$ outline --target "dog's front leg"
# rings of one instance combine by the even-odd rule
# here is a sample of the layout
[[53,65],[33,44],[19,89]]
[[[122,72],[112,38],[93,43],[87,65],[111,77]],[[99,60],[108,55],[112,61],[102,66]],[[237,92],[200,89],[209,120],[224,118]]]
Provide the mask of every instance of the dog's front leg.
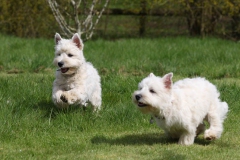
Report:
[[180,137],[178,143],[178,144],[185,145],[190,145],[194,143],[195,135],[195,133],[183,133]]
[[62,92],[63,92],[61,88],[55,86],[53,87],[52,96],[53,102],[56,104],[60,102],[61,102],[60,95],[61,97]]
[[73,89],[71,90],[62,92],[61,97],[60,95],[60,99],[64,102],[70,104],[68,105],[76,104],[80,104],[84,105],[86,103],[87,99],[87,98],[86,94],[83,94],[83,93],[78,90],[80,89]]
[[67,107],[68,105],[69,104],[65,101],[63,101],[61,97],[64,91],[59,88],[55,87],[53,88],[52,99],[55,105],[57,105],[57,106],[62,108],[63,107]]

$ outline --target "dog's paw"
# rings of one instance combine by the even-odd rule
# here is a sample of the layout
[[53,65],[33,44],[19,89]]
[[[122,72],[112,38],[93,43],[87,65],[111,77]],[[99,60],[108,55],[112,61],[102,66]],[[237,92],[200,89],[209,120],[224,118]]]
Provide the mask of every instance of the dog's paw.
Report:
[[77,100],[73,98],[69,100],[68,103],[70,104],[74,104],[78,101]]
[[216,139],[216,137],[214,136],[208,136],[210,137],[205,137],[206,140],[211,141]]
[[63,95],[61,95],[60,98],[64,103],[68,103],[68,102],[67,98]]
[[217,139],[216,134],[210,130],[206,130],[204,134],[204,138],[207,140],[211,141]]

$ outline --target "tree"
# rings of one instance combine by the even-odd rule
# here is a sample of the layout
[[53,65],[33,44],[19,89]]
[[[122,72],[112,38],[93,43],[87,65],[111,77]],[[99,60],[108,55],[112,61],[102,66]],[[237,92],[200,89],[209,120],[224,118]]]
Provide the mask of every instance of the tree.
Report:
[[215,2],[215,0],[186,0],[183,2],[185,6],[185,15],[187,19],[188,26],[190,34],[191,35],[202,35],[200,36],[208,35],[214,33],[215,26],[217,23],[221,15],[218,5]]
[[91,0],[93,1],[87,0],[69,0],[61,1],[57,2],[57,0],[48,0],[48,3],[53,13],[55,18],[59,25],[64,35],[71,37],[74,33],[78,33],[81,37],[82,34],[86,35],[84,40],[87,40],[91,38],[93,34],[94,30],[100,19],[103,13],[109,2],[109,0]]
[[240,33],[240,22],[239,24],[240,16],[240,1],[238,0],[179,0],[174,2],[179,4],[183,9],[184,10],[183,14],[186,18],[188,23],[188,27],[190,35],[199,35],[203,36],[213,34],[216,25],[223,16],[231,17],[232,19],[232,35],[235,37],[239,37]]
[[235,38],[240,39],[240,1],[238,0],[225,0],[222,7],[223,14],[232,18],[231,21],[232,32],[232,36]]
[[55,21],[53,16],[49,7],[47,7],[46,8],[47,4],[46,0],[40,0],[36,1],[28,0],[1,0],[0,3],[0,32],[2,33],[9,34],[21,37],[52,37],[52,32],[49,31],[53,30],[57,30],[55,29],[59,27],[53,23]]

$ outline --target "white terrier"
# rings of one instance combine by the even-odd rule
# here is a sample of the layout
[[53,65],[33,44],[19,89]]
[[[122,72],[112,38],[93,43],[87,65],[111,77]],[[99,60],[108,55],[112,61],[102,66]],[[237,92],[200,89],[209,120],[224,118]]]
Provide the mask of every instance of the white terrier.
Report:
[[56,78],[53,84],[52,98],[55,105],[61,108],[68,107],[69,105],[78,104],[82,106],[86,106],[88,101],[92,104],[94,111],[100,109],[101,105],[101,90],[100,77],[97,71],[91,63],[85,61],[83,54],[83,49],[84,45],[83,45],[82,41],[77,33],[73,35],[72,39],[66,40],[68,39],[62,39],[60,35],[57,32],[55,35],[55,57],[53,62],[55,66],[60,67],[56,72]]
[[[226,102],[221,102],[219,98],[220,95],[215,86],[208,81],[203,78],[184,79],[177,82],[173,84],[172,81],[173,73],[166,74],[163,78],[155,76],[152,72],[149,76],[142,80],[139,84],[138,90],[134,92],[133,96],[133,100],[136,104],[142,113],[150,113],[154,118],[159,127],[160,127],[164,130],[166,134],[172,138],[177,138],[179,139],[178,143],[184,145],[189,145],[193,144],[196,136],[204,131],[204,138],[208,140],[212,140],[220,138],[221,134],[223,130],[223,122],[226,117],[228,110],[228,106]],[[210,126],[209,129],[205,130],[204,120],[208,121]]]

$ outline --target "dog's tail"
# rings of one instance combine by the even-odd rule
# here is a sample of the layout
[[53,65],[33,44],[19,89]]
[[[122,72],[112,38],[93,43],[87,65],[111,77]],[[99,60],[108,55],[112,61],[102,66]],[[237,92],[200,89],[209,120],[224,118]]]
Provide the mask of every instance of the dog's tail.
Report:
[[220,106],[221,105],[219,109],[220,109],[221,116],[220,114],[221,117],[221,119],[223,122],[225,118],[226,118],[228,110],[228,104],[225,102],[220,102]]

